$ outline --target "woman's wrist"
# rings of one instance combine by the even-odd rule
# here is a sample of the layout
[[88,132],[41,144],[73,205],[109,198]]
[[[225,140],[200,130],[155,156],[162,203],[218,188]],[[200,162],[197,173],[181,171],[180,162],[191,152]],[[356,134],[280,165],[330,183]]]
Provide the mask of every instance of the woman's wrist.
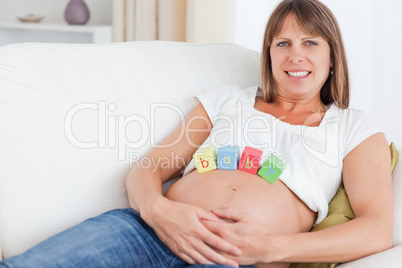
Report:
[[267,238],[266,239],[267,242],[265,243],[266,251],[265,249],[266,254],[264,254],[262,261],[263,263],[284,262],[286,261],[287,257],[287,253],[288,253],[290,249],[289,242],[291,238],[291,235],[283,234],[269,234]]
[[162,195],[158,194],[154,194],[152,197],[148,197],[146,201],[140,206],[139,212],[141,217],[145,222],[149,223],[149,221],[153,218],[157,218],[162,211],[167,211],[163,208],[166,206],[168,199],[167,199]]

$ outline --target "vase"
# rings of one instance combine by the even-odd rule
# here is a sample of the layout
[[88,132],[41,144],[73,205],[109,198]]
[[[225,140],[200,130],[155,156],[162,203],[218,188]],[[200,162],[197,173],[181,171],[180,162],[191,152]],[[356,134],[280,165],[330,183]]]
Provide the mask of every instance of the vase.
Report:
[[64,15],[66,21],[70,24],[82,25],[87,23],[90,17],[90,13],[88,8],[84,1],[82,0],[70,0],[66,7]]

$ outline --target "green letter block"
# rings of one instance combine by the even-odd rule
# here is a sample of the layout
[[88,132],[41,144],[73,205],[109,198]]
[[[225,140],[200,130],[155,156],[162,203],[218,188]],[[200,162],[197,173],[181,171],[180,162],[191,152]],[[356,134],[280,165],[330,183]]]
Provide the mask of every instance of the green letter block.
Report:
[[271,154],[268,159],[262,166],[258,171],[258,175],[265,179],[267,181],[272,184],[276,181],[287,165],[281,160],[273,154]]

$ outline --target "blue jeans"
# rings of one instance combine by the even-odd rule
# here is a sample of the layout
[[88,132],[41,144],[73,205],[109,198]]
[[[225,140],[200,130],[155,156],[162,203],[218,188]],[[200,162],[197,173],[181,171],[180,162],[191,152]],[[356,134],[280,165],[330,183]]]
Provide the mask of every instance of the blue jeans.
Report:
[[[98,268],[103,267],[138,267],[142,268],[153,267],[161,268],[166,267],[188,267],[190,266],[172,253],[159,239],[155,233],[141,218],[137,212],[131,209],[117,209],[105,213],[99,216],[89,219],[74,227],[58,234],[40,243],[23,254],[5,259],[4,261],[0,262],[0,267],[19,268],[74,267],[83,267],[87,268],[94,267]],[[228,267],[223,265],[194,265],[193,267]]]

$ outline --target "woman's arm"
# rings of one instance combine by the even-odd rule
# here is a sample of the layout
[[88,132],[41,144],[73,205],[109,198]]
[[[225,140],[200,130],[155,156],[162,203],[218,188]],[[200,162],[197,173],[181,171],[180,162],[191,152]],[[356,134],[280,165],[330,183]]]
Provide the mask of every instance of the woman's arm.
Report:
[[[154,148],[144,157],[149,158],[152,164],[148,167],[134,167],[127,176],[126,183],[129,201],[132,208],[139,212],[144,221],[154,229],[160,239],[178,256],[190,264],[203,263],[217,263],[236,266],[238,264],[216,252],[213,248],[218,249],[231,255],[240,255],[240,250],[209,231],[201,224],[200,220],[205,219],[212,221],[222,221],[212,213],[197,207],[171,201],[162,196],[162,184],[172,178],[183,170],[186,162],[190,159],[199,146],[204,142],[210,133],[212,124],[203,106],[199,104],[188,116],[181,126],[163,141],[160,145],[170,145],[165,148]],[[172,151],[179,160],[174,162],[171,156]],[[166,169],[166,159],[172,160]],[[164,162],[163,168],[155,164]]]
[[276,244],[277,255],[281,261],[294,262],[342,262],[349,261],[382,251],[392,247],[393,222],[393,194],[390,165],[390,155],[387,140],[381,132],[366,139],[348,154],[343,161],[343,181],[352,207],[356,216],[354,220],[316,232],[279,236],[274,239]]

